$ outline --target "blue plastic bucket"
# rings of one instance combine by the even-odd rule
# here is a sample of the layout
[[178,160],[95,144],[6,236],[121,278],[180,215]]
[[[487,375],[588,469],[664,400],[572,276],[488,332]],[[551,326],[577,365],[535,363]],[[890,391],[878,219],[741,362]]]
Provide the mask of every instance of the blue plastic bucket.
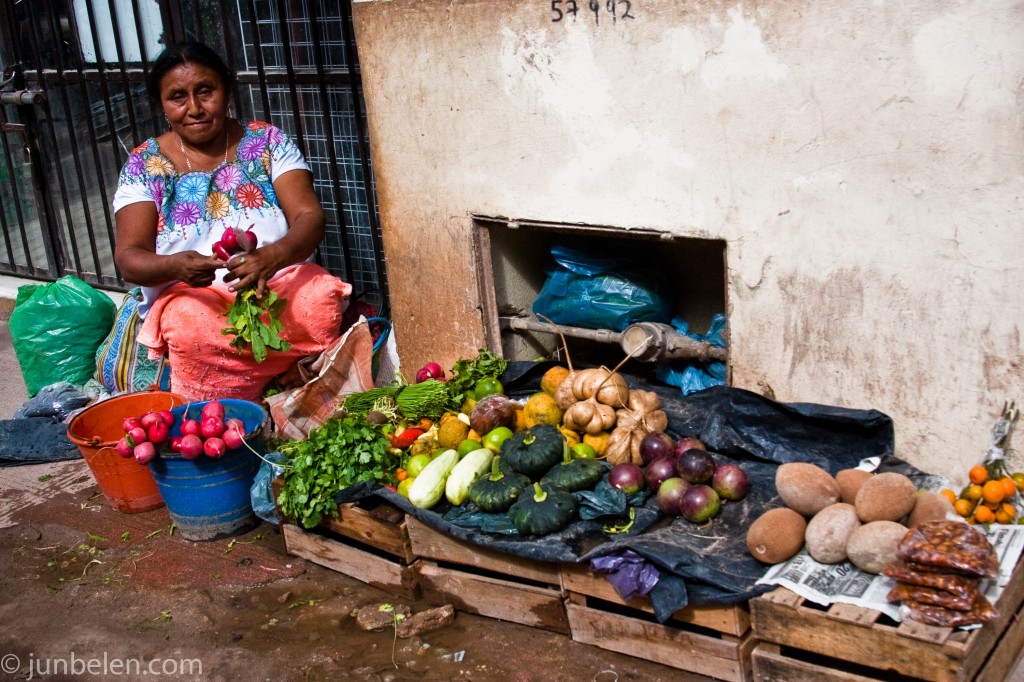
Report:
[[[212,540],[242,533],[256,525],[257,520],[251,506],[250,489],[261,462],[255,453],[244,447],[226,451],[222,458],[215,459],[202,455],[192,461],[173,453],[162,453],[148,465],[173,522],[183,538],[196,541]],[[234,399],[219,399],[225,410],[225,419],[238,418],[245,424],[246,442],[257,452],[264,454],[262,427],[267,415],[257,403]],[[173,408],[175,423],[170,430],[170,436],[180,436],[180,424],[187,419],[199,420],[203,408],[209,400]]]

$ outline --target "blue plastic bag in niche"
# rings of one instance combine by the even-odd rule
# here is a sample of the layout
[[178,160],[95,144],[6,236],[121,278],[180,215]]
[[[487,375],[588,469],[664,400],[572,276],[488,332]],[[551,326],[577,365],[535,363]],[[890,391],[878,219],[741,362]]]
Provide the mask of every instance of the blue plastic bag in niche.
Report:
[[[550,248],[556,265],[547,270],[547,278],[533,305],[533,312],[557,324],[594,329],[609,329],[620,331],[639,321],[668,322],[671,317],[670,287],[660,274],[664,269],[653,263],[649,254],[641,254],[618,241],[588,240],[586,249],[558,242]],[[601,256],[596,253],[608,253],[614,256]]]
[[[726,364],[722,362],[673,361],[659,366],[656,373],[657,379],[666,384],[680,387],[684,396],[712,386],[725,385],[727,374]],[[716,347],[726,347],[723,335],[727,318],[720,312],[713,317],[707,333],[703,335],[690,332],[687,322],[677,317],[672,319],[671,324],[677,331],[698,341],[705,341]]]

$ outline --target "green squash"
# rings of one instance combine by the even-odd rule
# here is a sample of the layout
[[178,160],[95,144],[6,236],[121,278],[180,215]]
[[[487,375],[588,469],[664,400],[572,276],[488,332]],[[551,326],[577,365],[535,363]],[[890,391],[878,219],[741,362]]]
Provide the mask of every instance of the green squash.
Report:
[[501,451],[501,456],[507,468],[536,480],[554,466],[563,460],[568,447],[565,437],[556,426],[541,424],[520,431],[504,442]]
[[569,492],[574,492],[591,488],[597,484],[604,472],[604,465],[596,459],[580,458],[573,458],[571,450],[566,448],[562,462],[551,468],[540,480],[540,484]]
[[551,534],[567,527],[576,516],[576,501],[572,494],[551,488],[545,489],[538,483],[534,483],[534,495],[526,494],[518,499],[509,510],[508,515],[513,524],[521,534],[538,536]]
[[491,462],[491,473],[476,480],[470,488],[469,499],[483,511],[493,513],[506,512],[521,495],[530,488],[530,480],[525,475],[513,472],[505,472],[500,468],[499,457],[494,457]]

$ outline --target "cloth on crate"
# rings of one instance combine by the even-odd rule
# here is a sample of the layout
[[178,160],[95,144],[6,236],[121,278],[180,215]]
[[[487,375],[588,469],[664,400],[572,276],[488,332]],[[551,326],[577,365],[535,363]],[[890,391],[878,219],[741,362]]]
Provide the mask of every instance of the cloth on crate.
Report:
[[117,310],[113,327],[96,352],[96,380],[113,393],[117,393],[146,390],[154,386],[165,391],[169,388],[170,371],[166,356],[161,356],[157,359],[150,359],[147,347],[140,345],[137,341],[141,320],[138,310],[142,298],[141,287],[135,287],[126,294]]
[[282,337],[292,345],[288,352],[271,351],[262,363],[257,363],[249,349],[241,353],[229,344],[232,339],[220,332],[227,324],[224,315],[236,297],[220,280],[205,288],[193,288],[179,282],[166,290],[156,301],[146,317],[139,335],[139,343],[149,347],[151,359],[167,352],[171,366],[170,389],[188,400],[202,400],[214,398],[232,398],[259,402],[266,385],[276,376],[288,370],[303,357],[321,353],[336,341],[351,286],[315,264],[303,263],[274,279],[270,286],[286,302],[281,313]]
[[307,369],[317,375],[302,386],[270,396],[265,400],[279,436],[290,439],[304,439],[313,428],[319,428],[338,411],[349,393],[366,391],[374,387],[372,371],[372,350],[373,342],[366,318],[361,318]]

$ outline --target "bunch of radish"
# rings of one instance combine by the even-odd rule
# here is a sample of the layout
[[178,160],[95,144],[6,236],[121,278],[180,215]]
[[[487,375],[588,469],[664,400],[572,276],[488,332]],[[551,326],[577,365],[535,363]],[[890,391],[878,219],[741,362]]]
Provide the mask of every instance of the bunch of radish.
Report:
[[122,425],[126,436],[119,440],[115,448],[122,457],[134,457],[140,464],[147,464],[156,457],[158,446],[168,441],[170,427],[174,425],[175,419],[173,413],[169,410],[153,410],[139,417],[125,417]]
[[258,242],[257,235],[252,231],[253,224],[246,231],[236,227],[229,227],[224,230],[220,240],[213,245],[212,249],[214,254],[221,260],[226,262],[234,255],[240,253],[250,253],[256,249]]
[[151,411],[140,417],[126,417],[123,423],[126,435],[116,446],[118,453],[125,457],[134,457],[140,464],[148,464],[158,455],[158,447],[165,443],[170,451],[181,455],[184,459],[193,460],[203,455],[216,459],[222,457],[226,451],[244,446],[245,426],[241,419],[226,419],[223,404],[216,400],[211,400],[202,407],[199,420],[185,418],[180,425],[180,435],[170,436],[169,431],[176,421],[171,410]]

